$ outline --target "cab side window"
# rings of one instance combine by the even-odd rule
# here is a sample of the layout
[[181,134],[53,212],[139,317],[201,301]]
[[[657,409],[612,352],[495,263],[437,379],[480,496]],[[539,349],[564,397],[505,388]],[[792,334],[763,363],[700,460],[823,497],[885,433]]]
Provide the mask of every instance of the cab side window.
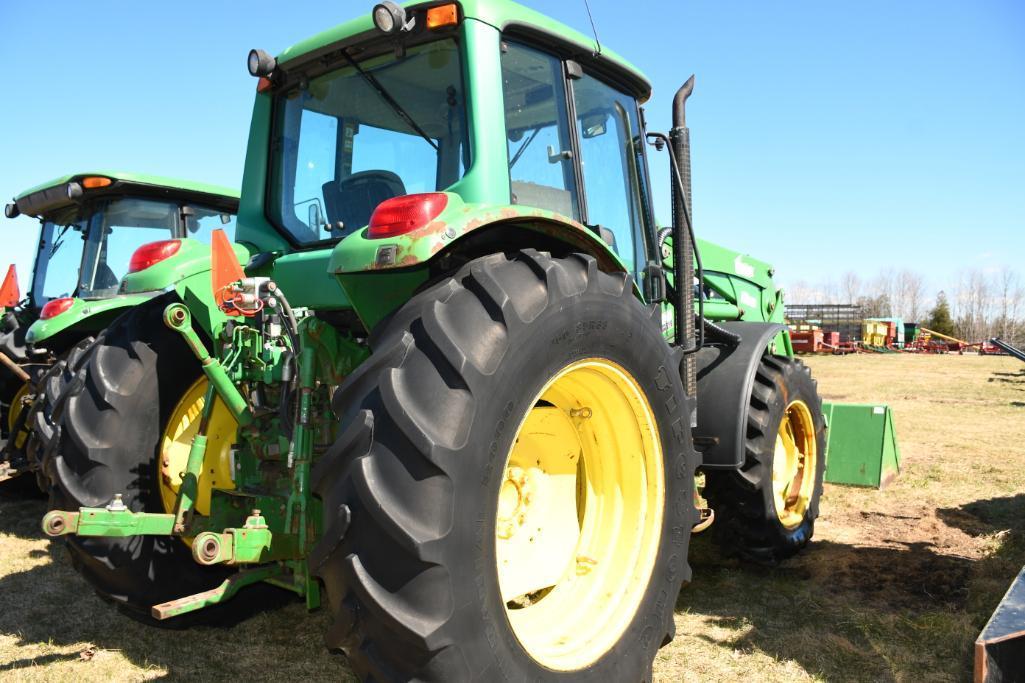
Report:
[[604,229],[613,236],[613,247],[628,268],[636,274],[644,267],[646,202],[643,190],[647,185],[642,151],[643,141],[635,99],[586,74],[573,83],[577,133],[579,137],[583,184],[586,195],[587,223]]
[[561,60],[544,53],[512,42],[504,42],[503,46],[502,65],[505,118],[512,203],[551,210],[579,221],[580,212],[571,147],[571,136]]

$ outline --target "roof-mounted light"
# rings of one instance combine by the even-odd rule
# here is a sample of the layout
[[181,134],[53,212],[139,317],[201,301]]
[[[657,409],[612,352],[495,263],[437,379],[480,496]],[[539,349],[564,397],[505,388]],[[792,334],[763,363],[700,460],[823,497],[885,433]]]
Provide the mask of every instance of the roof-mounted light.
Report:
[[374,6],[372,14],[374,23],[378,30],[386,34],[394,34],[411,30],[414,25],[415,19],[411,17],[408,21],[405,9],[393,2],[386,0]]
[[458,8],[455,3],[450,3],[429,8],[426,13],[426,23],[428,30],[433,30],[445,27],[457,25],[459,21]]
[[8,219],[12,219],[17,217],[20,213],[16,203],[12,202],[5,205],[5,215]]
[[252,49],[249,53],[247,61],[248,71],[252,76],[262,78],[269,77],[276,67],[276,59],[265,51],[258,49]]
[[80,181],[83,188],[88,189],[96,189],[110,186],[113,182],[112,178],[104,177],[95,176],[91,177],[85,177]]

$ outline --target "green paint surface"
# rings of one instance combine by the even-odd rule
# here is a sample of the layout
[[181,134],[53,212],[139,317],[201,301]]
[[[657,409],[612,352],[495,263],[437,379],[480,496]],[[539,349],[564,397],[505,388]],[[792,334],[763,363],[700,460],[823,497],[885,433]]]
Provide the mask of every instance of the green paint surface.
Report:
[[823,412],[828,423],[825,481],[832,483],[881,488],[900,472],[900,456],[891,409],[885,405],[863,404],[823,403]]

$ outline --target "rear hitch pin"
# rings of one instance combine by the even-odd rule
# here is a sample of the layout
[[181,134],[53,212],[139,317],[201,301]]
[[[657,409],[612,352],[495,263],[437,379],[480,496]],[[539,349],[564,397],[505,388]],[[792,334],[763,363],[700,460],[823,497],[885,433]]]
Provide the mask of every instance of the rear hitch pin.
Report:
[[119,512],[127,510],[127,506],[123,503],[122,494],[118,493],[114,495],[114,496],[111,502],[106,506],[106,510],[112,512]]

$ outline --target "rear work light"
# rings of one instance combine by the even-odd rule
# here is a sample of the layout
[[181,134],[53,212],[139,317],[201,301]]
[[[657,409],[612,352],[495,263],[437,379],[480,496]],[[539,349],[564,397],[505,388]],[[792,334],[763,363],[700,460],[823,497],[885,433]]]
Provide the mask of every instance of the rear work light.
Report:
[[368,232],[369,239],[378,239],[399,236],[413,231],[425,226],[437,217],[447,206],[447,195],[443,193],[418,193],[391,198],[379,204],[371,216]]
[[112,179],[105,177],[93,176],[84,178],[80,181],[82,186],[87,189],[95,189],[109,186],[113,183]]
[[40,319],[45,320],[53,318],[65,312],[73,306],[74,298],[68,297],[64,297],[51,300],[42,307],[40,314]]
[[174,255],[180,250],[181,240],[164,240],[141,245],[132,255],[129,264],[128,273],[133,273],[141,271],[154,265]]

